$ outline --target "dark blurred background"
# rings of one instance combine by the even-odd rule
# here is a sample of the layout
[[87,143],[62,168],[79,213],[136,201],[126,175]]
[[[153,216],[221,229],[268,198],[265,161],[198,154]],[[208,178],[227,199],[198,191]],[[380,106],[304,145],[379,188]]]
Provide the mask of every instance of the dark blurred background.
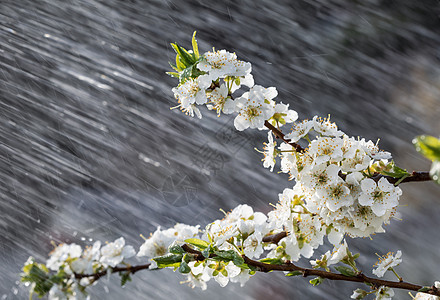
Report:
[[[294,1],[158,1],[74,0],[68,1],[0,0],[0,299],[26,299],[28,291],[19,281],[20,269],[30,254],[43,261],[52,248],[51,241],[90,244],[96,239],[111,241],[123,235],[137,250],[141,243],[140,232],[146,236],[158,226],[169,227],[179,222],[204,225],[223,214],[218,209],[230,210],[241,202],[267,214],[284,188],[293,186],[284,174],[271,173],[261,166],[261,155],[252,149],[261,146],[267,135],[257,130],[235,131],[230,116],[216,117],[215,113],[203,111],[203,120],[193,119],[169,108],[176,105],[171,89],[178,82],[165,74],[174,55],[169,43],[173,41],[190,48],[191,33],[196,29],[201,51],[215,47],[236,52],[239,58],[252,62],[256,84],[278,87],[278,99],[298,111],[301,119],[329,115],[348,134],[374,140],[381,138],[380,147],[392,152],[398,165],[409,170],[428,170],[429,162],[416,153],[411,143],[414,136],[425,133],[438,136],[440,129],[440,7],[437,1],[385,0],[343,1],[302,0]],[[440,188],[433,183],[409,183],[404,185],[399,218],[386,227],[387,233],[368,239],[347,240],[354,250],[361,252],[360,267],[369,275],[376,258],[375,253],[402,250],[404,262],[398,269],[406,281],[427,285],[440,278],[439,200]],[[223,288],[211,281],[206,292],[179,284],[185,278],[169,270],[139,273],[121,290],[118,276],[100,283],[89,291],[95,299],[347,299],[358,284],[327,281],[315,288],[302,278],[286,278],[281,274],[258,274],[241,289],[236,283]],[[397,293],[397,299],[410,299],[406,292]],[[329,250],[325,245],[319,252]]]

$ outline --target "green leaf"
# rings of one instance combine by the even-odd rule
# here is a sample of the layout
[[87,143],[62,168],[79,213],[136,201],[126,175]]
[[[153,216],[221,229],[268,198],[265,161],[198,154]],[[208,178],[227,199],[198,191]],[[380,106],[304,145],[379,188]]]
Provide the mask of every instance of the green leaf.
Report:
[[124,273],[120,273],[121,279],[121,286],[125,286],[125,285],[128,281],[132,281],[131,280],[130,272],[126,272]]
[[267,258],[259,260],[261,262],[268,264],[280,265],[284,263],[280,258]]
[[176,64],[171,63],[173,62],[168,62],[169,64],[172,68],[174,70],[178,72],[181,71],[177,68]]
[[236,252],[233,250],[222,250],[220,251],[214,251],[214,252],[216,255],[224,260],[228,260],[229,261],[234,260],[235,254]]
[[185,242],[194,246],[198,247],[200,249],[206,249],[209,245],[209,243],[203,240],[195,238],[189,238],[191,239],[186,239]]
[[180,58],[179,54],[177,54],[176,57],[176,64],[177,70],[175,70],[180,72],[185,69],[185,67],[184,62],[183,64]]
[[188,51],[176,44],[177,51],[181,58],[186,68],[187,67],[193,65],[196,61],[196,60],[192,55],[188,53]]
[[422,287],[422,288],[417,291],[420,292],[427,292],[431,290],[431,288],[429,287]]
[[391,161],[387,166],[386,164],[385,168],[390,170],[386,171],[385,169],[380,171],[381,174],[393,177],[394,178],[401,178],[406,177],[410,175],[406,170],[399,167],[395,165],[394,161]]
[[432,161],[440,161],[440,141],[439,139],[432,136],[422,135],[417,137],[413,140],[413,144],[415,145],[417,151]]
[[192,70],[193,70],[192,66],[185,68],[179,75],[180,83],[183,83],[187,80],[192,77]]
[[303,272],[299,271],[292,271],[288,273],[284,276],[290,277],[293,276],[295,276],[303,275]]
[[170,76],[175,78],[179,78],[180,74],[179,76],[179,73],[175,72],[166,72],[166,74]]
[[197,41],[195,37],[196,35],[196,31],[193,32],[192,40],[192,44],[193,50],[195,57],[196,58],[198,59],[200,55],[199,54],[198,45]]
[[237,266],[239,266],[245,264],[245,262],[243,258],[239,253],[235,252],[234,254],[233,263]]
[[155,260],[159,268],[170,267],[176,266],[176,263],[180,263],[182,261],[183,255],[181,254],[166,254],[168,255],[153,258],[154,262]]
[[182,261],[179,267],[178,271],[181,273],[186,274],[190,272],[191,270],[191,269],[185,261]]
[[319,277],[317,277],[309,281],[313,286],[316,286],[322,283],[323,282],[323,278]]
[[187,252],[179,245],[177,244],[172,244],[168,249],[168,253],[169,252],[173,254],[183,254]]
[[202,251],[202,255],[206,258],[210,258],[209,257],[211,253],[211,247],[208,247]]
[[351,268],[344,266],[336,266],[335,269],[341,273],[343,275],[350,277],[354,277],[356,274],[356,272]]

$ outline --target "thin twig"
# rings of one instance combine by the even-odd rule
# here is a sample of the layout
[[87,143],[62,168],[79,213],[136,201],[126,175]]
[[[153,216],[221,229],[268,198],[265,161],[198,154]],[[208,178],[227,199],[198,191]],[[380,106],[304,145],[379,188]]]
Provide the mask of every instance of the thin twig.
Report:
[[[127,272],[133,274],[139,271],[144,269],[148,269],[150,267],[151,263],[146,264],[134,266],[120,267],[111,268],[109,271],[110,273],[114,273]],[[75,272],[75,278],[77,279],[88,278],[92,277],[95,281],[96,280],[106,275],[107,275],[108,271],[102,271],[97,273],[91,274],[76,274]]]
[[272,125],[266,120],[264,124],[267,128],[271,130],[276,137],[282,140],[286,143],[294,147],[297,152],[303,152],[304,150],[299,144],[292,142],[289,141],[291,140],[286,139],[284,134],[278,129]]

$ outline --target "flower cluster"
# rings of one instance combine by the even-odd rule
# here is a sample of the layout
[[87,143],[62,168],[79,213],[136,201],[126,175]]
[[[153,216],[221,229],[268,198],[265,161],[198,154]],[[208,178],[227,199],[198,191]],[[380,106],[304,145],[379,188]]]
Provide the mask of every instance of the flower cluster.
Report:
[[[375,171],[382,166],[392,167],[393,163],[387,160],[392,158],[388,152],[380,151],[375,143],[347,136],[327,119],[321,119],[315,116],[312,120],[307,120],[294,125],[293,131],[284,137],[297,143],[302,137],[309,141],[308,146],[304,151],[298,152],[291,144],[282,143],[277,150],[273,145],[273,140],[269,136],[269,142],[265,156],[271,158],[271,164],[265,162],[264,166],[273,168],[277,156],[281,156],[281,171],[290,174],[290,179],[295,179],[296,183],[292,194],[302,199],[295,205],[304,208],[300,213],[314,216],[317,228],[331,228],[342,234],[347,233],[354,237],[364,237],[379,232],[384,232],[382,225],[389,223],[390,218],[395,214],[401,192],[400,188],[393,185],[386,178],[374,176],[379,174]],[[297,220],[296,212],[291,210],[292,203],[286,205],[278,205],[277,209],[292,211],[292,220]],[[288,212],[280,212],[280,215]],[[315,136],[313,140],[309,138]]]
[[[23,281],[31,283],[32,290],[41,296],[48,293],[49,299],[84,299],[88,298],[84,289],[95,282],[94,274],[108,272],[126,259],[133,257],[136,253],[133,247],[125,244],[125,239],[122,237],[101,247],[101,242],[97,241],[91,246],[82,249],[81,246],[74,244],[60,244],[51,252],[46,264],[37,264],[34,259],[30,256],[23,269],[24,273],[22,279]],[[50,271],[54,271],[55,275],[50,275]]]
[[[295,121],[298,117],[297,112],[288,109],[289,105],[277,103],[273,100],[278,94],[275,87],[265,88],[255,84],[251,73],[252,67],[250,63],[238,60],[236,54],[225,50],[209,51],[199,56],[197,45],[193,36],[193,51],[188,51],[172,43],[177,53],[176,64],[173,68],[179,72],[169,74],[179,78],[179,85],[172,90],[181,110],[192,116],[197,115],[200,119],[202,116],[198,105],[206,105],[209,110],[216,110],[219,117],[221,113],[228,114],[237,113],[234,123],[237,130],[241,131],[248,128],[255,128],[264,129],[264,123],[267,119],[273,125],[281,126],[287,123]],[[244,85],[250,89],[234,100],[232,94]],[[183,66],[178,67],[179,63]]]
[[224,260],[210,259],[209,256],[202,262],[193,262],[189,265],[191,270],[188,274],[188,281],[192,287],[198,286],[206,289],[206,282],[213,278],[223,287],[229,282],[239,282],[243,285],[250,277],[252,273],[248,267],[243,267],[244,262],[240,255],[245,255],[250,258],[258,258],[263,254],[264,248],[262,240],[264,236],[268,231],[267,216],[260,212],[254,212],[250,206],[246,205],[239,205],[230,212],[226,214],[224,218],[208,224],[202,236],[202,240],[207,242],[207,244],[217,256],[225,258]]
[[[141,245],[139,252],[137,254],[138,257],[147,257],[151,259],[160,256],[166,255],[170,246],[176,242],[183,243],[186,239],[198,237],[199,231],[199,226],[191,226],[183,224],[177,224],[173,227],[162,231],[160,227],[156,228],[158,229]],[[156,268],[157,266],[153,259],[150,268]]]

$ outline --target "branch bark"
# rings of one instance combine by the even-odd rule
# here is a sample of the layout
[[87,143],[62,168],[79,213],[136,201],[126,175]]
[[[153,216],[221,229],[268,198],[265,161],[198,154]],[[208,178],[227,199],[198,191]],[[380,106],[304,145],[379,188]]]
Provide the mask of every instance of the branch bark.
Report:
[[[110,273],[115,273],[128,272],[132,274],[133,274],[141,270],[148,269],[152,263],[148,263],[148,264],[133,266],[121,267],[117,267],[110,269]],[[78,279],[87,278],[91,278],[95,280],[99,279],[104,276],[109,272],[106,271],[102,271],[97,273],[91,274],[76,274],[75,272],[75,278]]]

